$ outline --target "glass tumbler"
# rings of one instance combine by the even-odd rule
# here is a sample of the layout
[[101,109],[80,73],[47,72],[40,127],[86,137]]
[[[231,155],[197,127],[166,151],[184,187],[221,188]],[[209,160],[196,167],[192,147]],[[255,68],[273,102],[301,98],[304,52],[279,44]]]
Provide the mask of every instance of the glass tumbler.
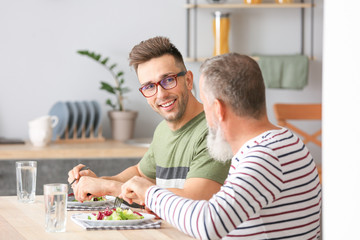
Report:
[[18,161],[20,162],[16,162],[16,173],[17,193],[17,197],[18,201],[25,203],[33,203],[35,200],[36,183],[37,167],[37,162],[35,161]]
[[65,232],[66,228],[67,214],[67,206],[68,184],[55,183],[53,184],[44,184],[44,193],[45,215],[45,230],[48,232]]

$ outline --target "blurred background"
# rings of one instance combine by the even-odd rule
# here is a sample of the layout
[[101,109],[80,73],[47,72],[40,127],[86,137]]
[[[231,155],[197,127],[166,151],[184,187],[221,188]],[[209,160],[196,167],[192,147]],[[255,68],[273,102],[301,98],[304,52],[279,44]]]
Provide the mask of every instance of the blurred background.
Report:
[[[149,1],[145,0],[120,1],[114,0],[31,0],[1,0],[0,5],[0,133],[0,137],[28,139],[28,121],[46,114],[57,101],[85,101],[96,100],[101,104],[103,134],[106,139],[111,137],[109,119],[106,112],[111,109],[104,103],[110,95],[99,88],[101,81],[114,82],[110,74],[103,67],[91,60],[77,54],[76,51],[86,49],[100,53],[118,64],[120,69],[124,71],[125,85],[132,90],[126,95],[125,108],[139,112],[135,129],[135,138],[151,138],[156,125],[162,120],[147,104],[145,99],[138,90],[139,84],[136,74],[128,65],[128,55],[133,46],[146,39],[156,36],[168,36],[186,58],[186,34],[187,30],[185,0],[170,1],[166,0]],[[281,9],[261,8],[259,9],[238,9],[226,10],[230,15],[230,26],[229,43],[230,51],[246,54],[300,54],[301,36],[301,9]],[[323,0],[318,0],[314,9],[314,35],[310,31],[310,10],[305,10],[304,54],[311,56],[311,35],[313,39],[314,60],[310,60],[308,85],[303,90],[267,89],[267,104],[270,120],[276,124],[273,112],[273,103],[320,103],[322,86],[322,52]],[[197,9],[197,36],[191,35],[191,53],[193,53],[194,37],[197,38],[197,57],[210,57],[213,52],[214,41],[212,29],[213,9]],[[186,62],[186,67],[194,73],[195,93],[198,97],[198,83],[200,62]],[[310,148],[316,162],[321,162],[321,149],[310,144]],[[322,124],[309,125],[305,124],[316,131]],[[195,26],[194,18],[190,18],[190,28]],[[207,3],[199,0],[198,3]]]

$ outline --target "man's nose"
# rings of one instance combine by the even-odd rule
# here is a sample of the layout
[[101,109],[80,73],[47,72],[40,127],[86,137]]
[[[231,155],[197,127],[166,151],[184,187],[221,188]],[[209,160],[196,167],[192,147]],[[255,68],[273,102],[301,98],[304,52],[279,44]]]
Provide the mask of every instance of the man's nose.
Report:
[[166,96],[168,94],[168,90],[164,89],[162,86],[158,85],[157,88],[157,97],[160,98],[163,96]]

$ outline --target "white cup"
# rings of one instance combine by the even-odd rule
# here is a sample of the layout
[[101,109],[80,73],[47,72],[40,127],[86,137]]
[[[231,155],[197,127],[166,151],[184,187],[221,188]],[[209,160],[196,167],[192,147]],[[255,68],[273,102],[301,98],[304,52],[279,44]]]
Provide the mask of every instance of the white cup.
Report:
[[51,141],[52,135],[52,129],[58,124],[59,120],[57,116],[50,116],[46,115],[35,119],[31,121],[28,123],[29,127],[29,137],[32,144],[37,147],[41,147],[45,146]]
[[66,228],[67,214],[67,206],[68,184],[55,183],[53,184],[44,184],[44,193],[45,215],[45,228],[46,232],[65,232]]
[[37,162],[35,161],[19,161],[21,162],[16,162],[16,171],[17,193],[17,197],[18,201],[26,203],[31,203],[35,201],[36,182]]

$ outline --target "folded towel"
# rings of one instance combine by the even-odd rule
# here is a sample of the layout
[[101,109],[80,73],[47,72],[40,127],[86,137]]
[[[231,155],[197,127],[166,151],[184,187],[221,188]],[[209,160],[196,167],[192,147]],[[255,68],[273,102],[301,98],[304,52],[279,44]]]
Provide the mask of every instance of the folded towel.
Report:
[[259,65],[262,72],[265,84],[267,88],[273,88],[296,89],[303,89],[307,85],[308,81],[308,57],[301,55],[283,55],[275,56],[257,55]]

